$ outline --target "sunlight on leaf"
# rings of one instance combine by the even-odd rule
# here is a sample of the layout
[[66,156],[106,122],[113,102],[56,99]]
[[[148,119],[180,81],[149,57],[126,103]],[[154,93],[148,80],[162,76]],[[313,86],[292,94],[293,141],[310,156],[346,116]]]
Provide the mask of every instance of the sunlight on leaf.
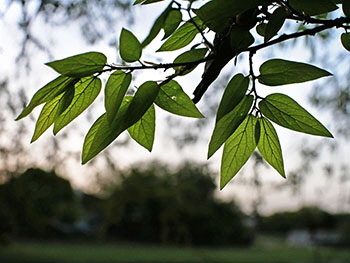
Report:
[[140,43],[133,33],[123,28],[120,35],[120,42],[119,52],[122,59],[127,62],[134,62],[139,60],[141,56],[142,52],[142,48]]
[[129,106],[132,100],[132,97],[128,96],[124,97],[122,105],[115,118],[112,125],[108,121],[107,116],[105,113],[99,117],[91,127],[88,132],[84,140],[83,148],[82,153],[82,164],[86,163],[93,158],[102,151],[120,135],[124,131],[128,128],[126,124],[127,115],[126,113]]
[[43,103],[51,101],[53,99],[74,85],[78,80],[70,77],[64,76],[60,76],[55,79],[47,84],[42,88],[35,93],[29,104],[25,107],[21,113],[15,120],[19,120],[25,117],[31,113],[34,108]]
[[259,70],[261,75],[258,78],[259,82],[266,85],[273,86],[283,85],[297,83],[305,82],[332,75],[332,74],[327,71],[314,66],[309,64],[298,62],[290,61],[279,59],[272,59],[265,62],[261,65]]
[[197,28],[193,23],[195,23],[201,30],[205,30],[205,26],[198,17],[194,17],[193,22],[189,21],[188,21],[175,31],[162,45],[157,51],[157,52],[162,51],[172,51],[177,50],[186,46],[192,42],[192,41],[199,32]]
[[268,118],[277,124],[287,128],[293,130],[309,134],[322,136],[329,137],[333,137],[331,133],[316,119],[296,102],[288,96],[283,94],[276,93],[268,96],[263,100],[259,102],[259,107],[264,116]]
[[75,85],[75,91],[74,96],[70,104],[65,111],[60,114],[55,121],[54,128],[54,134],[56,134],[64,127],[77,117],[86,109],[91,105],[98,95],[101,89],[101,79],[94,77],[85,77]]
[[249,95],[244,97],[241,101],[234,109],[219,120],[216,124],[210,140],[208,152],[208,160],[221,146],[234,132],[246,117],[252,105],[253,101],[253,96]]
[[52,68],[57,72],[63,75],[78,78],[89,76],[96,73],[102,71],[107,61],[107,59],[105,55],[101,53],[97,52],[89,52],[69,57],[64,59],[46,63],[46,65]]
[[112,122],[119,109],[130,84],[132,78],[131,73],[126,73],[120,70],[117,70],[109,77],[105,87],[105,106],[106,112],[109,122]]
[[258,144],[258,149],[263,158],[273,167],[279,172],[281,176],[285,177],[284,165],[283,161],[282,152],[278,136],[273,126],[270,121],[265,118],[259,118],[260,128],[260,136]]
[[249,86],[249,77],[244,77],[244,75],[240,73],[232,77],[232,78],[225,89],[217,111],[216,120],[216,122],[220,120],[223,116],[230,112],[235,107],[236,107],[243,98],[247,91]]
[[222,157],[221,166],[220,185],[220,189],[223,189],[226,184],[235,176],[247,161],[254,151],[257,145],[256,134],[257,118],[249,114],[233,134],[229,138],[225,143]]
[[155,132],[155,110],[154,105],[151,105],[151,106],[147,111],[141,118],[139,121],[138,121],[133,125],[127,129],[130,136],[139,144],[151,152],[153,147],[154,138]]
[[176,81],[172,80],[160,87],[160,90],[155,100],[156,105],[165,110],[171,113],[176,114],[181,116],[199,118],[205,118],[200,112],[192,101],[186,93],[182,89],[180,85]]

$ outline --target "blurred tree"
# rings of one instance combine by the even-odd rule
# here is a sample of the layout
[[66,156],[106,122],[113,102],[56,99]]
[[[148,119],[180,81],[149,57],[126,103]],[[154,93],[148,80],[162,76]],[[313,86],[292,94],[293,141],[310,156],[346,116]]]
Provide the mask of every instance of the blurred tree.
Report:
[[336,216],[329,213],[317,207],[304,207],[297,211],[281,212],[275,213],[269,216],[262,217],[261,230],[265,232],[274,233],[285,234],[292,230],[299,229],[303,229],[309,231],[311,234],[317,230],[331,229],[335,229],[337,225],[337,221]]
[[43,237],[49,234],[48,228],[58,221],[63,222],[72,222],[78,217],[78,212],[76,198],[69,181],[57,176],[54,172],[48,172],[38,169],[29,169],[20,175],[12,178],[4,184],[0,185],[0,199],[1,207],[0,211],[1,225],[0,237],[6,236],[25,237]]
[[[127,173],[124,180],[115,189],[107,202],[103,229],[105,236],[110,236],[120,240],[160,242],[165,244],[200,245],[248,245],[252,240],[249,230],[245,227],[244,222],[245,217],[234,202],[226,202],[217,200],[214,196],[215,183],[207,168],[202,166],[186,165],[175,172],[168,171],[160,165],[155,165],[150,168],[144,169],[136,168]],[[218,222],[226,227],[221,228],[217,227]]]

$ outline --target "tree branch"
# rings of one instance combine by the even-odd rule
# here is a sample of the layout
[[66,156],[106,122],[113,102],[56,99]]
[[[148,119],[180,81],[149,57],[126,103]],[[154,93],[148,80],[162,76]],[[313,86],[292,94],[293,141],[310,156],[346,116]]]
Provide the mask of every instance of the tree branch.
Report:
[[347,23],[350,23],[350,18],[341,17],[333,20],[329,20],[326,24],[321,25],[311,29],[307,29],[302,31],[290,34],[286,34],[282,35],[276,39],[270,41],[265,43],[250,47],[245,50],[241,51],[244,52],[255,52],[259,50],[278,43],[291,39],[301,37],[301,36],[314,35],[324,30],[329,29],[333,27],[344,27],[345,29]]
[[209,60],[212,59],[212,56],[208,56],[204,58],[199,60],[189,62],[175,63],[163,63],[151,65],[147,65],[131,66],[126,66],[122,65],[118,66],[114,65],[105,65],[110,68],[108,68],[101,71],[102,72],[106,72],[114,70],[127,70],[132,71],[137,70],[152,69],[156,70],[159,69],[163,69],[165,70],[176,67],[183,67],[190,68],[194,66],[196,66]]

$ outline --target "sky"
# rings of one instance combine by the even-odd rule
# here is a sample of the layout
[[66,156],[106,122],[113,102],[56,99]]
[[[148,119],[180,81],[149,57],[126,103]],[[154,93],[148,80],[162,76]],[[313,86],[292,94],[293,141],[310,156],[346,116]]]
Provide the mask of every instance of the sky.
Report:
[[[10,76],[12,80],[9,87],[14,89],[18,86],[25,87],[28,96],[33,95],[35,91],[56,76],[55,72],[43,65],[49,59],[44,53],[36,52],[35,59],[31,59],[32,67],[31,72],[26,72],[22,64],[20,67],[22,72],[18,72],[19,65],[14,62],[18,51],[17,47],[21,40],[21,35],[16,25],[19,14],[18,9],[12,8],[4,21],[0,21],[0,35],[3,36],[0,47],[0,59],[9,63],[0,63],[0,71]],[[202,143],[186,148],[180,152],[167,136],[167,126],[158,121],[155,144],[152,154],[132,142],[127,148],[123,147],[112,150],[113,157],[119,168],[126,168],[141,161],[148,162],[157,159],[172,165],[179,164],[183,161],[189,160],[201,163],[206,163],[207,143]],[[317,176],[323,172],[321,165],[328,162],[346,162],[348,142],[335,153],[323,153],[319,167],[313,170],[311,175],[304,175],[314,177],[306,187],[307,197],[291,197],[290,191],[282,191],[264,195],[264,201],[261,209],[266,213],[287,208],[292,209],[303,203],[320,203],[331,210],[335,207],[327,201],[339,198],[339,184],[329,184],[329,191],[320,198],[320,192],[328,181],[323,179],[319,180]],[[82,38],[77,24],[66,26],[56,27],[52,38],[52,28],[40,19],[35,25],[35,30],[46,37],[41,38],[51,47],[53,59],[58,59],[89,51],[99,51],[107,55],[109,64],[115,61],[115,50],[102,41],[92,46],[87,44]],[[329,139],[314,137],[289,131],[283,128],[276,127],[279,134],[287,173],[295,168],[296,164],[301,163],[298,150],[302,142],[319,144],[328,143]],[[145,38],[154,20],[163,9],[165,5],[161,3],[152,5],[134,7],[135,21],[134,25],[124,24],[122,20],[113,27],[113,32],[118,35],[122,27],[132,30],[140,40]],[[291,96],[315,116],[323,123],[332,127],[332,121],[329,115],[320,112],[309,103],[306,95],[314,88],[311,83],[292,85],[277,88],[278,92],[285,93]],[[83,189],[90,189],[95,177],[95,173],[90,166],[82,166],[74,159],[66,160],[66,166],[69,170],[68,176],[74,186]],[[56,137],[62,148],[74,151],[81,149],[83,140],[78,134],[86,134],[90,125],[79,117],[73,126],[67,129],[70,135],[70,140],[65,140],[65,133]],[[246,211],[250,210],[256,194],[255,189],[239,184],[236,178],[218,195],[223,198],[233,197],[246,205]],[[273,50],[275,57],[300,61],[308,61],[310,57],[307,49],[300,44],[291,51],[279,50]],[[279,185],[285,182],[273,169],[261,168],[260,173],[261,180],[266,184],[263,191],[268,193],[271,185]],[[193,89],[199,81],[203,67],[199,67],[193,73],[181,78],[179,82],[188,94],[192,93]],[[47,147],[52,136],[52,132],[47,132],[36,142],[29,145],[31,134],[26,135],[23,139],[34,153],[40,153],[43,147]],[[133,85],[138,85],[149,78],[156,79],[164,79],[164,72],[147,72],[143,74],[138,73]],[[154,51],[159,48],[161,35],[144,52],[144,58],[148,60],[155,60]],[[214,172],[218,173],[220,169],[220,151],[213,156],[209,163]],[[248,162],[242,172],[236,176],[241,178],[251,178],[252,170],[252,162]],[[271,49],[255,57],[254,64],[256,72],[264,58],[270,55]],[[203,130],[201,136],[208,142],[213,125],[213,120],[209,120],[210,124],[207,129]],[[103,112],[101,96],[95,104],[94,115],[97,116]],[[272,92],[276,92],[276,88],[257,87],[260,95],[266,95]],[[178,53],[172,54],[167,53],[156,55],[165,61],[172,61]],[[17,123],[12,121],[16,116],[9,116],[8,121],[15,130]],[[167,114],[157,110],[157,118],[162,119],[166,118]],[[34,131],[34,121],[24,120],[31,130]],[[205,111],[205,103],[198,103],[199,109]],[[36,118],[40,112],[38,108],[33,114]],[[325,80],[319,80],[319,84],[326,83]],[[349,193],[349,187],[345,188],[344,192]],[[243,70],[247,73],[247,68],[243,65]],[[0,2],[0,11],[4,8]],[[341,209],[349,209],[348,205]],[[101,160],[97,156],[97,163]],[[226,69],[226,74],[231,69]]]

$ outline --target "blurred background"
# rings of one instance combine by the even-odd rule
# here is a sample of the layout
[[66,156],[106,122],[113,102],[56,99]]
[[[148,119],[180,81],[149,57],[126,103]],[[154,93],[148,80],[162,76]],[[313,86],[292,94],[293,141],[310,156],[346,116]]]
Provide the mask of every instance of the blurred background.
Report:
[[[198,105],[207,118],[199,120],[184,118],[157,111],[157,127],[154,151],[150,153],[136,145],[126,134],[122,136],[91,162],[83,166],[79,162],[84,137],[91,125],[103,111],[103,96],[99,97],[91,108],[55,137],[48,131],[35,143],[29,144],[40,109],[19,122],[13,121],[36,91],[57,75],[43,63],[89,51],[98,51],[107,55],[109,63],[119,63],[118,40],[122,27],[132,30],[141,41],[146,37],[154,21],[168,2],[142,6],[132,6],[132,0],[109,0],[89,1],[81,0],[2,0],[0,4],[0,256],[0,262],[53,262],[127,262],[138,260],[149,262],[167,261],[186,262],[260,262],[266,260],[270,262],[328,262],[332,259],[344,262],[350,258],[350,179],[348,156],[349,151],[350,103],[350,54],[340,46],[339,31],[325,32],[317,36],[294,40],[263,50],[257,54],[254,66],[258,67],[264,59],[274,57],[310,62],[333,73],[333,77],[309,83],[277,88],[281,92],[290,95],[329,128],[336,139],[325,139],[293,132],[277,127],[284,155],[287,179],[281,177],[264,162],[258,154],[254,154],[242,170],[222,191],[218,191],[220,152],[210,160],[206,160],[207,146],[214,123],[215,112],[227,80],[236,72],[248,73],[246,57],[241,54],[236,67],[227,68]],[[154,53],[160,46],[162,34],[143,52],[145,61],[170,62],[180,53]],[[198,67],[193,73],[178,80],[188,94],[192,93],[200,78],[203,67]],[[147,79],[158,80],[165,78],[164,72],[149,72],[134,73],[133,86],[137,86]],[[292,32],[306,25],[287,23],[282,30]],[[261,95],[276,92],[276,88],[257,87]],[[335,11],[332,16],[340,16],[341,12]]]

